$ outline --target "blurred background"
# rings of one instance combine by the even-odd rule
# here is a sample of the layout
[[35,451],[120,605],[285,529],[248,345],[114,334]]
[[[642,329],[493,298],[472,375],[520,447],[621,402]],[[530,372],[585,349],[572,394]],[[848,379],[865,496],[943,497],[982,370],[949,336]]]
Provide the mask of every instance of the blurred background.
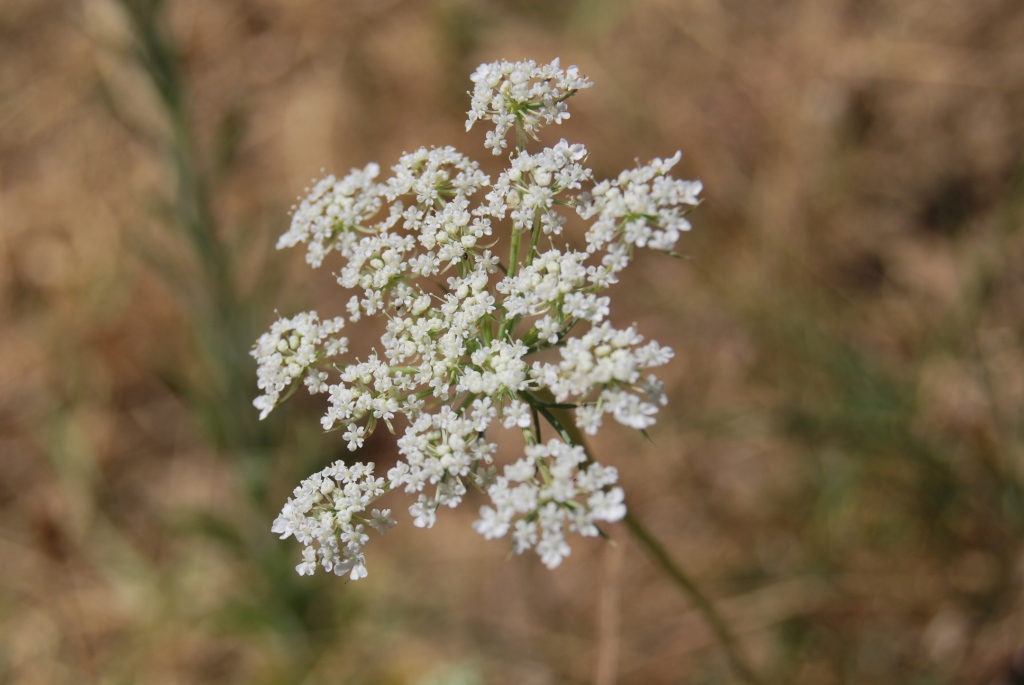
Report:
[[[273,251],[295,198],[322,169],[337,174],[426,145],[453,145],[496,171],[480,130],[464,133],[470,74],[479,63],[503,58],[574,63],[598,85],[571,100],[572,119],[549,134],[585,144],[598,177],[683,149],[677,176],[704,180],[706,198],[680,247],[684,260],[644,254],[615,291],[613,319],[675,348],[678,356],[663,374],[671,400],[648,441],[624,428],[608,425],[595,445],[598,459],[619,466],[631,506],[714,599],[765,683],[1003,684],[1024,682],[1011,663],[1024,642],[1024,6],[1017,0],[631,0],[288,0],[7,0],[0,4],[0,681],[7,683],[330,683],[435,685],[736,682],[705,623],[620,526],[608,530],[618,545],[578,540],[570,559],[554,572],[472,532],[475,502],[442,516],[432,532],[412,528],[401,496],[390,500],[401,524],[369,547],[369,579],[295,576],[299,547],[270,534],[270,523],[298,479],[346,454],[340,436],[320,434],[316,401],[294,401],[257,423],[250,344],[281,312],[345,313],[329,267],[311,273],[300,254]],[[394,459],[394,441],[382,431],[357,456],[383,463]]]

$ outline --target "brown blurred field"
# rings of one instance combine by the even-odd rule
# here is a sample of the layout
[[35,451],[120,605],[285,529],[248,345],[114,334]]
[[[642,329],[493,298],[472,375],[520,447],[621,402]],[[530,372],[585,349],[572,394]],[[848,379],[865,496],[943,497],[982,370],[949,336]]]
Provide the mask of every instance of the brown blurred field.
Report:
[[[633,0],[350,0],[167,0],[149,39],[139,37],[149,3],[133,0],[137,23],[117,0],[5,0],[0,6],[0,683],[341,683],[395,685],[730,683],[733,677],[700,616],[620,528],[610,530],[618,545],[577,540],[571,559],[554,573],[472,532],[473,505],[446,514],[431,532],[414,529],[408,519],[368,549],[370,577],[360,582],[295,576],[299,548],[270,534],[271,520],[298,479],[345,452],[340,436],[321,436],[315,402],[292,402],[258,425],[248,345],[279,311],[342,314],[344,301],[326,269],[310,273],[298,255],[272,251],[294,199],[322,168],[338,174],[426,145],[451,145],[492,166],[479,131],[463,131],[470,72],[482,61],[527,58],[577,65],[598,84],[571,101],[572,119],[552,134],[587,144],[599,176],[682,149],[680,175],[705,181],[706,199],[681,247],[684,262],[650,254],[625,275],[612,315],[678,351],[664,375],[672,401],[647,442],[623,428],[608,425],[595,446],[600,459],[619,466],[631,505],[716,600],[765,684],[1011,684],[1024,682],[1010,662],[1024,643],[1024,9],[1019,0]],[[393,460],[393,441],[381,434],[360,458]],[[171,45],[160,64],[145,41]]]

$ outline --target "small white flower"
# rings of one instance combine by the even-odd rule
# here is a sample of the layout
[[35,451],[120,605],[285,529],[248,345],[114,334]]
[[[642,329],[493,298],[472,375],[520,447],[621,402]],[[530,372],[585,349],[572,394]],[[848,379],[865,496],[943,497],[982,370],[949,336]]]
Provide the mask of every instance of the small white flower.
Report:
[[474,530],[479,533],[486,539],[493,539],[503,537],[507,532],[509,528],[509,522],[494,509],[485,505],[480,511],[480,518],[473,525]]
[[386,533],[388,529],[395,526],[398,523],[391,516],[391,510],[387,509],[381,510],[377,509],[373,509],[371,513],[371,518],[368,524],[382,535]]
[[513,399],[503,411],[503,425],[507,430],[514,427],[525,428],[529,428],[532,423],[532,416],[529,404]]
[[436,520],[436,512],[437,506],[435,502],[430,501],[422,494],[419,500],[409,508],[410,513],[414,518],[413,522],[416,527],[425,528],[432,528]]
[[350,451],[354,451],[362,447],[364,443],[364,438],[366,431],[365,427],[352,425],[344,434],[343,437],[347,441],[347,446]]

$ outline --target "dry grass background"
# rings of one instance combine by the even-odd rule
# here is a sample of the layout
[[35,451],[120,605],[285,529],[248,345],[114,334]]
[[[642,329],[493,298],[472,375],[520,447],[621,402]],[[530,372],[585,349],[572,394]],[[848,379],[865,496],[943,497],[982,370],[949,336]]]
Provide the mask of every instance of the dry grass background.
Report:
[[[471,508],[445,516],[430,533],[404,523],[372,547],[367,581],[296,578],[297,548],[269,534],[270,520],[298,478],[345,450],[337,438],[319,435],[314,403],[292,403],[258,426],[248,403],[256,390],[245,348],[278,311],[343,312],[328,271],[310,276],[297,255],[271,251],[293,199],[322,167],[337,173],[428,144],[452,144],[483,161],[482,139],[463,132],[469,74],[481,61],[524,57],[578,64],[598,85],[572,100],[573,118],[554,134],[587,144],[599,176],[683,148],[682,176],[703,178],[707,190],[682,262],[647,255],[620,286],[616,316],[679,352],[666,374],[671,402],[649,443],[611,426],[596,446],[600,459],[620,466],[632,506],[718,601],[766,683],[1013,683],[1011,655],[1024,645],[1024,166],[1024,8],[1018,0],[632,0],[389,0],[166,0],[164,15],[179,75],[162,99],[140,62],[130,14],[115,0],[11,0],[0,4],[0,680],[7,683],[353,683],[368,684],[727,683],[730,674],[699,617],[620,529],[616,548],[588,540],[553,574],[470,531]],[[361,456],[386,462],[394,455],[384,435]]]

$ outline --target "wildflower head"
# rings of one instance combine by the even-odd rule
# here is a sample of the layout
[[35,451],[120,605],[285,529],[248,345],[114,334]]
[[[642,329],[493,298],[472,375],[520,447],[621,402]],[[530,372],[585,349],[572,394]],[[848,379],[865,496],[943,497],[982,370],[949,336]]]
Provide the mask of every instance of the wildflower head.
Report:
[[517,62],[501,61],[481,65],[470,77],[474,84],[471,106],[466,126],[468,132],[477,120],[490,120],[496,128],[487,132],[485,144],[496,155],[507,147],[507,133],[516,126],[518,142],[525,134],[536,139],[537,131],[544,125],[561,122],[569,117],[566,100],[579,90],[594,85],[573,66],[563,71],[557,58],[548,65],[538,65],[531,60]]
[[[566,99],[592,84],[573,67],[562,71],[557,60],[541,67],[531,61],[484,64],[473,75],[474,91],[467,129],[482,119],[494,123],[485,145],[499,153],[512,126],[518,131],[508,167],[493,180],[454,148],[423,148],[402,156],[383,179],[376,164],[320,180],[299,204],[278,247],[305,245],[311,266],[335,257],[348,321],[380,316],[387,323],[379,346],[349,354],[342,316],[322,322],[313,311],[276,322],[254,347],[262,395],[254,401],[262,416],[301,386],[328,399],[322,427],[341,430],[350,449],[357,449],[380,422],[397,434],[401,459],[383,478],[373,475],[373,464],[335,464],[303,481],[274,524],[274,532],[298,539],[305,547],[299,573],[312,573],[317,566],[356,579],[366,574],[363,552],[369,527],[382,533],[394,523],[389,510],[367,509],[389,490],[402,490],[414,499],[408,510],[416,527],[431,527],[441,507],[458,507],[471,487],[489,498],[473,528],[487,538],[509,537],[515,553],[534,549],[548,567],[557,566],[570,552],[567,534],[597,535],[599,523],[618,521],[626,512],[616,470],[594,462],[587,454],[576,426],[594,435],[608,418],[639,430],[649,427],[666,401],[661,384],[651,371],[671,360],[673,351],[643,337],[634,326],[619,329],[610,323],[611,301],[603,292],[630,262],[637,247],[671,252],[682,231],[691,228],[684,215],[699,202],[700,184],[669,175],[680,154],[626,171],[613,180],[594,181],[584,146],[564,141],[532,152],[525,148],[540,126],[567,118]],[[519,431],[527,444],[524,456],[499,456],[493,434],[500,430]],[[564,231],[571,213],[586,222],[584,250],[565,243]],[[507,256],[496,254],[498,235],[511,236]]]

